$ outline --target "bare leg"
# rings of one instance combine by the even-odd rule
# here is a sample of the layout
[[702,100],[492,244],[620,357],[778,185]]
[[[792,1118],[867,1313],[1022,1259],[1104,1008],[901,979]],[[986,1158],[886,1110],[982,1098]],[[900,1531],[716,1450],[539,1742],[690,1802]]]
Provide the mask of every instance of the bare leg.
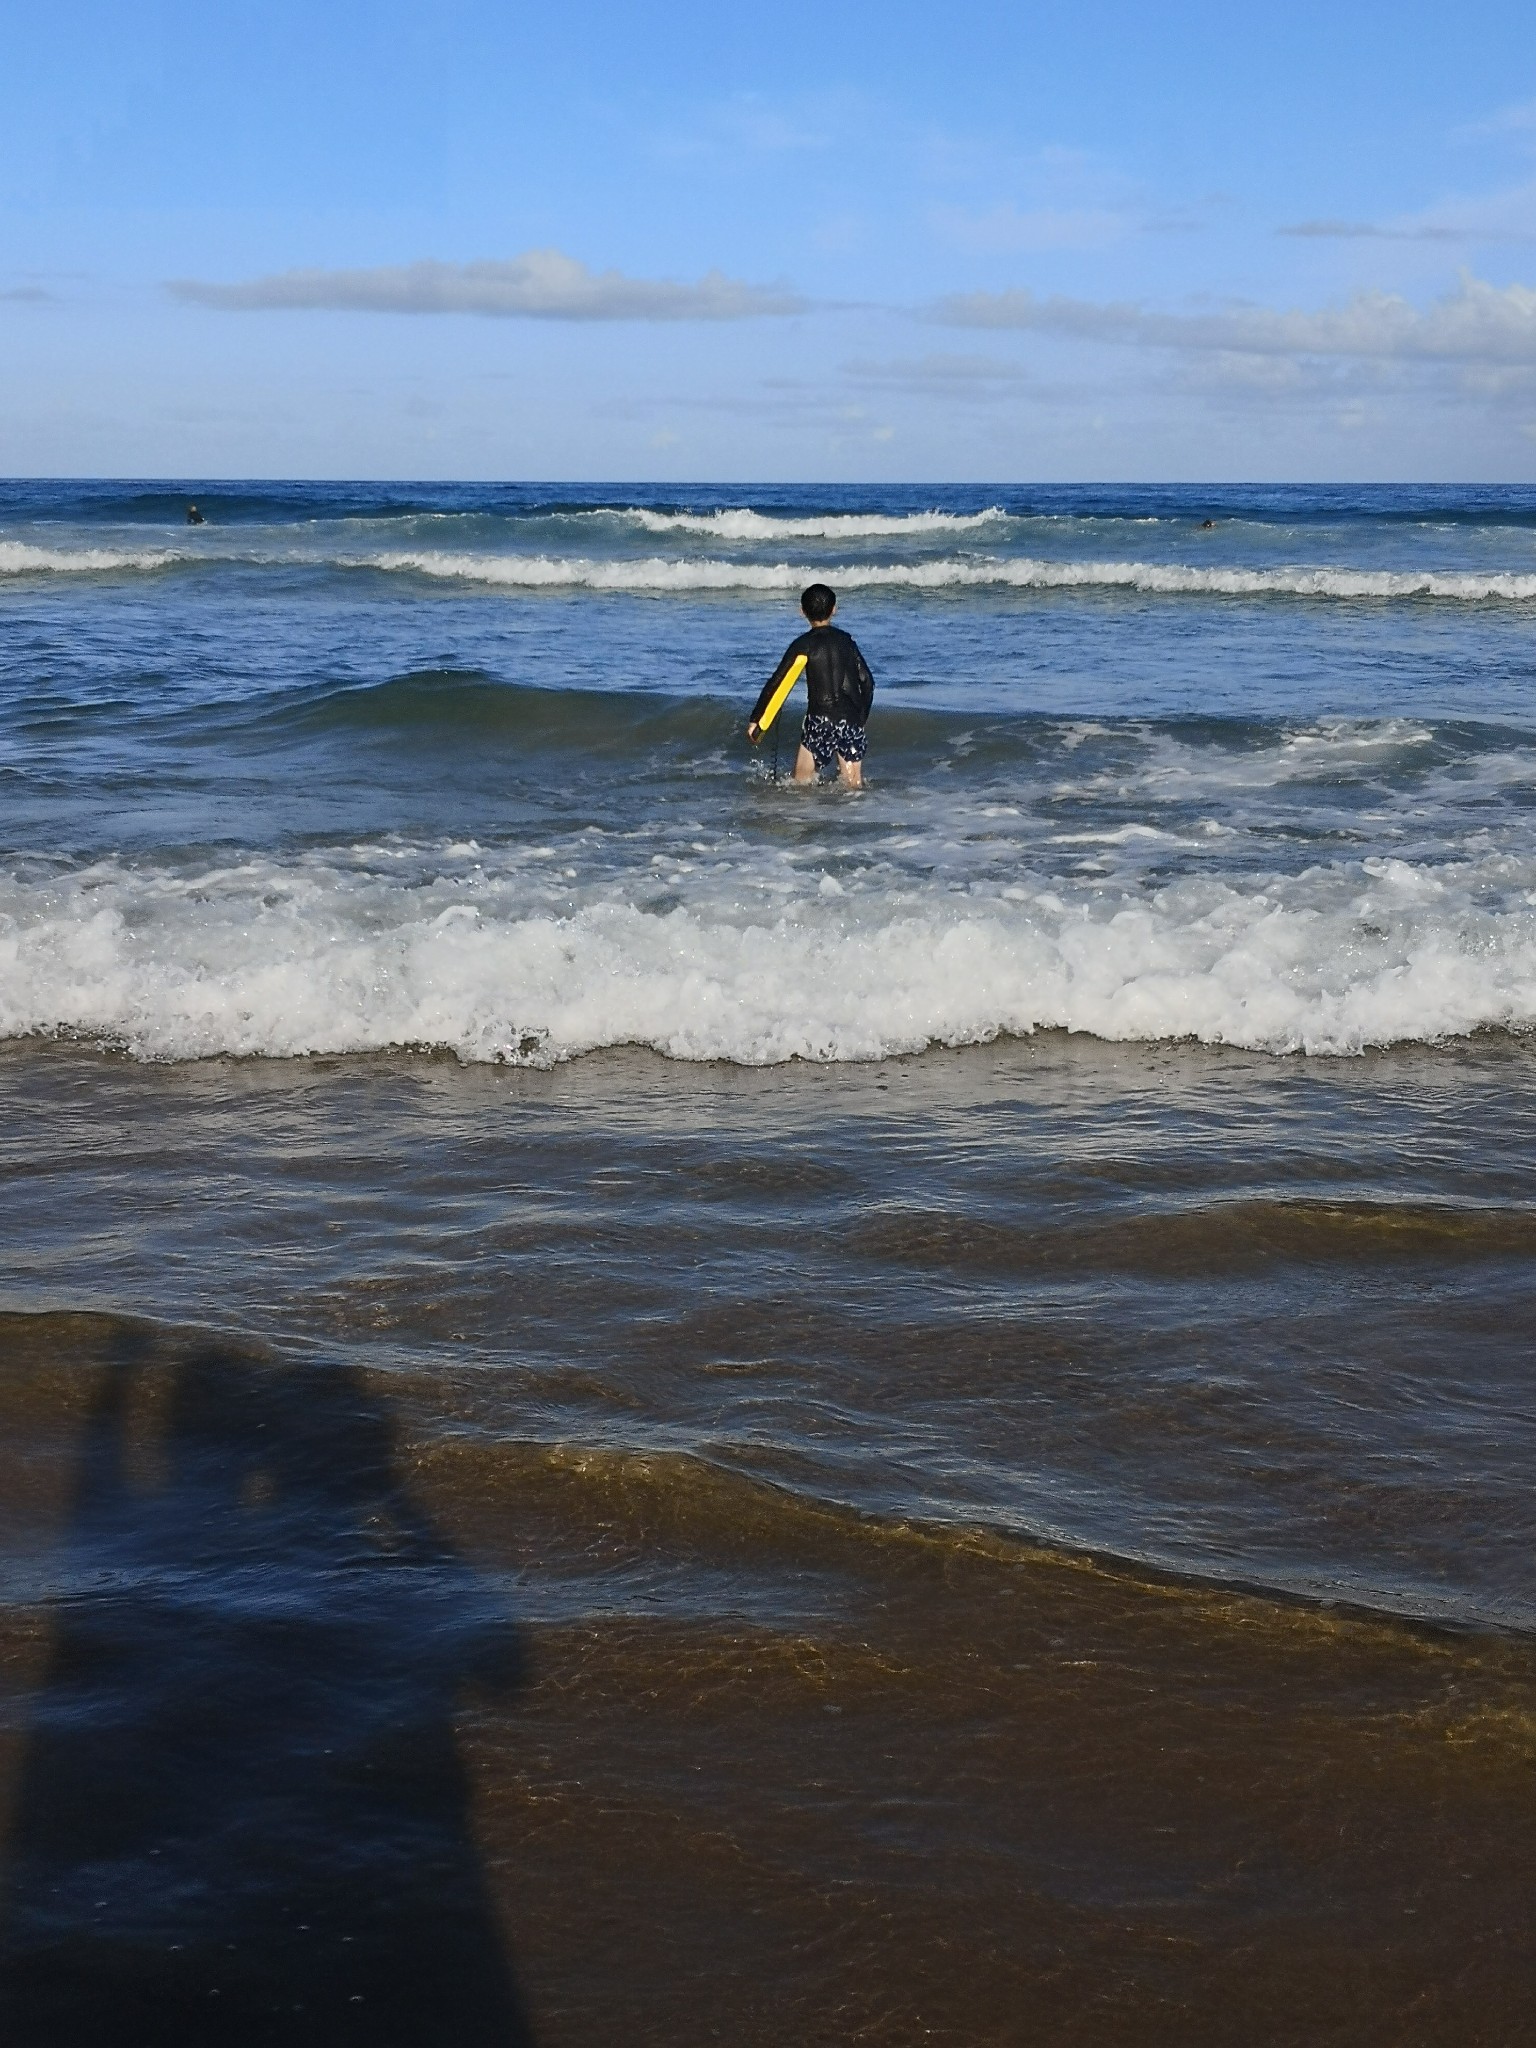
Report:
[[798,749],[793,772],[793,780],[800,784],[814,782],[817,778],[817,770],[814,756],[802,745]]
[[838,758],[839,780],[843,787],[858,789],[862,787],[862,762],[844,760],[840,755]]

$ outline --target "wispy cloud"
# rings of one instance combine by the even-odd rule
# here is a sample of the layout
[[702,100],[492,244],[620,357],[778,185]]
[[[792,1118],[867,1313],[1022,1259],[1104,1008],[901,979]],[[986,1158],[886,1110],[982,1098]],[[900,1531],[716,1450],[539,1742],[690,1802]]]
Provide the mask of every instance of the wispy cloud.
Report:
[[845,85],[829,89],[818,85],[783,99],[743,90],[716,102],[689,106],[686,124],[644,134],[645,146],[664,160],[686,163],[709,158],[738,171],[742,157],[824,154],[858,145],[874,117],[863,94]]
[[1013,361],[975,355],[931,352],[919,358],[876,359],[856,358],[842,364],[843,373],[865,381],[957,385],[1034,382],[1034,374],[1027,366]]
[[1261,356],[1303,356],[1523,364],[1536,361],[1536,290],[1517,284],[1499,288],[1465,274],[1457,290],[1421,310],[1402,297],[1380,292],[1359,293],[1341,307],[1312,312],[1242,306],[1188,313],[1160,312],[1129,303],[1098,303],[1062,297],[1039,298],[1026,290],[955,295],[930,308],[929,317],[945,325],[980,329],[1044,331],[1104,343]]
[[1453,139],[1461,141],[1478,141],[1510,135],[1536,139],[1536,99],[1501,108],[1484,119],[1453,130]]
[[[599,408],[604,417],[638,424],[657,418],[662,424],[695,414],[750,420],[781,431],[808,430],[828,437],[829,443],[848,448],[887,441],[894,431],[881,406],[866,402],[860,394],[817,379],[778,377],[762,379],[748,390],[679,392],[642,399],[628,398],[608,401]],[[883,394],[864,393],[873,401]]]
[[842,375],[855,385],[925,398],[987,404],[1039,388],[1039,381],[1032,369],[1020,363],[974,355],[932,352],[921,357],[879,360],[853,359],[841,364]]
[[1304,238],[1353,239],[1407,243],[1529,243],[1536,240],[1536,183],[1528,180],[1482,192],[1450,196],[1423,210],[1376,221],[1331,217],[1310,218],[1278,228],[1279,235]]
[[54,303],[57,295],[33,284],[8,288],[0,288],[0,302],[15,303]]
[[928,206],[927,219],[932,229],[951,246],[986,251],[1032,251],[1100,248],[1141,232],[1163,230],[1169,223],[1156,215],[1147,190],[1098,153],[1052,145],[1026,153],[993,145],[984,137],[958,137],[936,132],[926,136],[919,154],[929,180],[953,194]]
[[575,321],[719,321],[784,316],[805,311],[809,302],[784,286],[749,286],[713,269],[695,283],[633,278],[613,269],[597,272],[556,249],[542,249],[510,259],[456,264],[426,260],[407,265],[360,269],[296,269],[234,284],[175,280],[166,288],[182,301],[227,311],[278,310],[354,311],[412,315],[471,314],[491,317]]
[[1400,226],[1330,219],[1315,219],[1282,226],[1275,232],[1288,237],[1332,239],[1376,239],[1398,241],[1458,241],[1470,238],[1472,231],[1466,228],[1422,223]]
[[950,206],[933,207],[929,216],[935,227],[953,244],[986,251],[1025,251],[1098,248],[1118,240],[1134,230],[1136,223],[1123,211],[1096,206],[1022,208],[1006,201],[980,213]]

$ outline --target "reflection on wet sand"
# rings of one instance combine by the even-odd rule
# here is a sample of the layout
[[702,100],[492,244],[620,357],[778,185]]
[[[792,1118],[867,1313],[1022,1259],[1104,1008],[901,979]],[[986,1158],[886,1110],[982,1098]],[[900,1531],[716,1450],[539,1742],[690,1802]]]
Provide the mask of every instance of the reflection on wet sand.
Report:
[[[1533,1665],[1525,1641],[1453,1634],[1152,1576],[980,1532],[875,1520],[688,1457],[515,1440],[493,1382],[299,1362],[94,1316],[0,1319],[0,1525],[11,1597],[0,1626],[14,1780],[0,1885],[0,2040],[9,2048],[493,2044],[570,2048],[599,2043],[833,2044],[1215,2048],[1240,2040],[1405,2048],[1517,2043],[1536,2000]],[[524,1687],[498,1589],[514,1580],[538,1640],[537,1683]]]
[[[516,1648],[488,1589],[421,1516],[397,1481],[387,1413],[352,1370],[284,1367],[221,1342],[178,1348],[132,1326],[96,1324],[95,1357],[68,1339],[52,1344],[43,1318],[5,1377],[9,1420],[30,1425],[35,1458],[72,1466],[75,1498],[61,1545],[46,1562],[47,1670],[12,1668],[41,1681],[25,1705],[4,1854],[0,2034],[9,2048],[290,2041],[509,2044],[529,2038],[474,1846],[453,1718],[467,1686],[507,1689],[517,1680]],[[88,1410],[68,1427],[84,1379]]]
[[526,1955],[541,2043],[946,2043],[951,2048],[1226,2048],[1243,2041],[1365,2048],[1515,2048],[1536,2005],[1536,1665],[1525,1642],[1453,1634],[1166,1579],[969,1531],[935,1531],[826,1510],[690,1458],[479,1442],[460,1409],[446,1429],[426,1385],[405,1406],[423,1496],[466,1549],[524,1573],[540,1607],[538,1679],[512,1724],[491,1715],[463,1731],[489,1876]]

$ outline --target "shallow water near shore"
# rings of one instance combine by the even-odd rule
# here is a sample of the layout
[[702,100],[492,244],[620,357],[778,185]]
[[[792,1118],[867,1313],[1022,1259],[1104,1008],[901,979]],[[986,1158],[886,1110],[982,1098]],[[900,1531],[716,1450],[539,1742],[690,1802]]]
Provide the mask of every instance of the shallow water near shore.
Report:
[[[250,485],[195,492],[211,523],[190,533],[164,485],[0,485],[0,1983],[0,2041],[33,2044],[776,2042],[1517,2044],[1536,2010],[1536,1587],[1529,1477],[1535,1451],[1536,493],[1460,491],[759,491]],[[879,682],[864,795],[786,789],[739,729],[813,574],[833,579]]]
[[26,1216],[4,1332],[9,1997],[18,2039],[114,2039],[124,1997],[189,2041],[215,1992],[232,2039],[268,2039],[278,1986],[297,2039],[432,2039],[420,2000],[471,2039],[594,2040],[623,2020],[633,2039],[1118,2040],[1517,2040],[1530,2009],[1536,1683],[1529,1578],[1531,1235],[1526,1051],[1507,1042],[1328,1066],[1192,1048],[1110,1048],[1057,1036],[873,1066],[750,1071],[612,1054],[547,1073],[405,1059],[151,1067],[68,1048],[17,1049],[0,1062],[6,1188]]

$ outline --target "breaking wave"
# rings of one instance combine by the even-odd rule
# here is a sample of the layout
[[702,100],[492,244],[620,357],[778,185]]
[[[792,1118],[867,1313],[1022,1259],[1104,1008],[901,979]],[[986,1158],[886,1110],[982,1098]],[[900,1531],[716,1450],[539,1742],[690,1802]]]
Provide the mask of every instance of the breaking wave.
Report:
[[0,541],[0,576],[52,574],[103,574],[160,570],[194,558],[189,555],[168,549],[72,548],[48,548],[22,542]]
[[[561,590],[665,595],[716,592],[789,594],[820,578],[842,589],[886,589],[939,594],[970,589],[1062,591],[1123,590],[1145,594],[1372,601],[1429,600],[1475,603],[1536,602],[1536,572],[1409,571],[1299,565],[1258,568],[1103,560],[1059,560],[979,554],[890,562],[766,562],[706,556],[615,558],[428,548],[361,553],[300,548],[228,548],[204,541],[196,549],[44,546],[0,541],[0,576],[121,575],[214,565],[413,574],[439,580],[524,591]],[[861,521],[773,522],[776,539],[791,531],[849,538]],[[713,519],[756,521],[756,513],[701,515],[692,525],[724,539],[754,540],[758,534],[709,525]],[[897,522],[865,522],[864,531],[894,531]],[[960,515],[920,515],[962,526]],[[685,515],[664,515],[673,526],[687,527]],[[977,522],[1002,515],[974,515]]]
[[103,861],[75,872],[0,877],[0,1038],[78,1033],[149,1058],[360,1052],[405,1046],[447,1048],[464,1060],[551,1063],[614,1045],[648,1046],[672,1058],[758,1064],[871,1059],[1059,1027],[1112,1040],[1195,1040],[1281,1053],[1331,1054],[1536,1025],[1536,873],[1503,857],[1437,867],[1381,858],[1318,867],[1288,878],[1189,877],[1160,887],[1059,880],[974,889],[785,873],[757,856],[683,875],[658,892],[644,876],[579,875],[538,849],[486,851],[469,844],[436,849],[354,848],[184,871]]
[[1100,561],[1069,562],[1022,558],[975,560],[952,558],[896,564],[760,564],[706,559],[610,561],[541,555],[487,555],[423,551],[386,553],[360,560],[357,565],[523,589],[574,589],[655,593],[721,591],[791,592],[818,577],[845,589],[892,588],[932,592],[984,587],[1050,590],[1125,589],[1148,593],[1384,600],[1426,598],[1482,602],[1536,600],[1536,574],[1380,571],[1299,567],[1247,569]]
[[973,532],[1003,523],[1009,515],[995,506],[974,514],[953,514],[933,510],[906,514],[834,514],[791,516],[770,515],[743,508],[729,508],[706,513],[659,512],[643,508],[626,508],[620,516],[650,533],[687,532],[726,541],[756,542],[789,539],[851,539],[914,536]]

